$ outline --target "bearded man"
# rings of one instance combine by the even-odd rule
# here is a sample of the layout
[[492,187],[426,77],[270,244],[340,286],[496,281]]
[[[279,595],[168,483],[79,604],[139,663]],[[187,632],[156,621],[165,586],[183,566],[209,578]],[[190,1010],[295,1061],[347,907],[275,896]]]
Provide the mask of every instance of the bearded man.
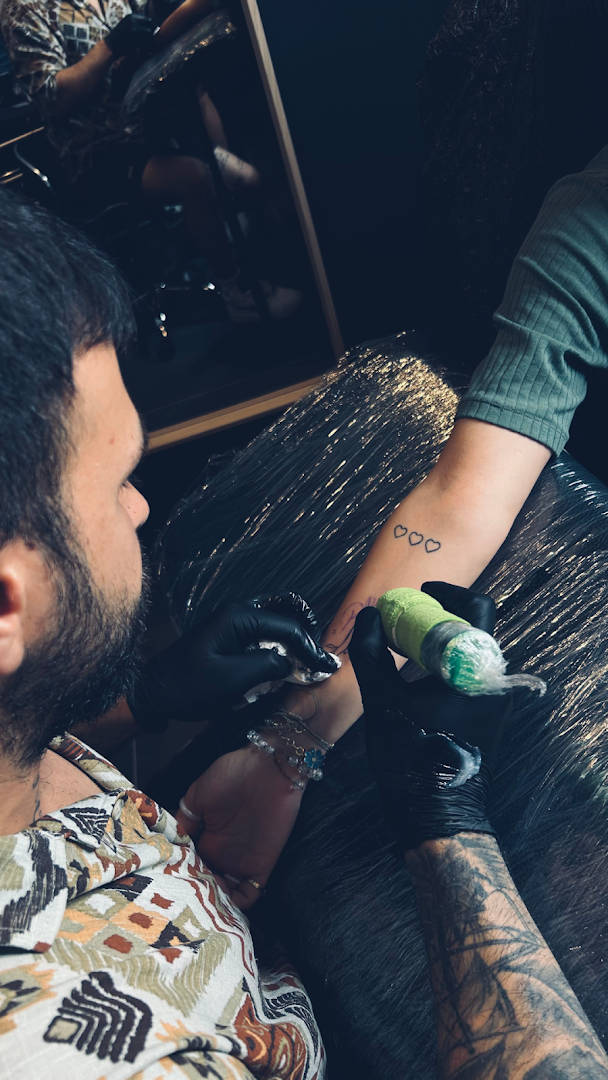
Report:
[[[307,666],[336,668],[295,620],[245,604],[235,604],[212,617],[162,665],[134,679],[145,606],[138,529],[147,517],[148,505],[129,479],[142,454],[144,439],[139,418],[122,382],[117,356],[130,345],[133,323],[127,293],[114,268],[78,234],[43,212],[2,193],[0,197],[0,352],[2,368],[0,399],[0,1048],[3,1076],[24,1077],[104,1076],[153,1078],[179,1064],[186,1076],[245,1077],[261,1066],[274,1076],[314,1078],[323,1072],[323,1049],[306,995],[293,972],[283,965],[259,968],[247,924],[171,817],[83,743],[65,733],[71,724],[99,718],[130,690],[138,701],[153,698],[158,713],[162,698],[161,671],[173,670],[192,710],[198,702],[227,704],[257,683],[287,675],[291,664],[276,652],[245,650],[260,637],[285,643]],[[257,882],[243,885],[255,896]]]

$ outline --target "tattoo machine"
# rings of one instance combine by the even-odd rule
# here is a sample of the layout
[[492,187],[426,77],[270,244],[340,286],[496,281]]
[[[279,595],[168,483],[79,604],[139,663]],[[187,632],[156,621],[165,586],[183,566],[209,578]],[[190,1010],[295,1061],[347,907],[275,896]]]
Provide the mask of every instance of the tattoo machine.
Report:
[[398,588],[389,591],[379,598],[377,605],[389,643],[396,652],[412,660],[427,672],[440,678],[451,687],[470,696],[504,693],[516,686],[525,686],[545,694],[547,684],[538,677],[524,674],[506,675],[507,663],[497,642],[490,634],[473,626],[465,620],[446,611],[437,600],[423,592],[409,588]]
[[[275,641],[261,641],[249,647],[249,650],[266,649],[274,651],[288,659],[291,664],[291,672],[285,679],[278,682],[267,682],[254,687],[244,695],[245,703],[252,703],[264,695],[276,691],[285,683],[289,683],[304,687],[324,681],[330,677],[330,673],[312,670],[304,665],[283,643]],[[288,592],[264,599],[254,601],[255,606],[295,619],[316,642],[320,633],[315,615],[304,599],[294,592]],[[336,662],[336,670],[341,667],[341,660],[331,652],[330,654]]]

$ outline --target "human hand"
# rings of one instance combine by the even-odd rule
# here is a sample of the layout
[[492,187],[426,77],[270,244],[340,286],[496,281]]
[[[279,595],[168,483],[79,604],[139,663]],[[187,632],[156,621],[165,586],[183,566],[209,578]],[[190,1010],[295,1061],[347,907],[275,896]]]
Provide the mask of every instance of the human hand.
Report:
[[303,664],[312,670],[330,673],[336,670],[336,661],[315,642],[312,636],[316,625],[310,609],[295,595],[287,594],[274,600],[281,611],[268,610],[255,601],[228,604],[193,628],[145,665],[129,703],[133,715],[140,727],[147,731],[162,730],[171,718],[194,723],[208,718],[215,727],[220,749],[231,749],[250,722],[247,710],[238,710],[229,717],[225,711],[239,701],[247,691],[261,683],[283,680],[291,671],[291,660],[269,649],[247,650],[260,641],[279,641]]
[[[450,836],[462,831],[495,832],[486,817],[486,805],[501,727],[511,706],[511,694],[469,697],[430,676],[413,683],[406,683],[398,672],[388,649],[378,609],[366,608],[358,616],[349,652],[361,691],[365,712],[367,753],[382,795],[386,815],[403,851],[419,845],[423,840]],[[428,582],[421,588],[449,610],[489,633],[493,633],[496,607],[489,597],[440,582]]]
[[109,33],[104,40],[115,59],[132,54],[140,50],[151,46],[155,30],[155,23],[143,14],[133,13],[124,17]]
[[276,767],[273,758],[249,746],[219,758],[205,773],[190,786],[183,800],[190,813],[201,819],[200,827],[180,810],[176,816],[182,830],[195,837],[202,826],[203,830],[196,844],[198,853],[214,872],[237,906],[245,911],[258,900],[293,828],[301,804],[302,791],[295,789]]

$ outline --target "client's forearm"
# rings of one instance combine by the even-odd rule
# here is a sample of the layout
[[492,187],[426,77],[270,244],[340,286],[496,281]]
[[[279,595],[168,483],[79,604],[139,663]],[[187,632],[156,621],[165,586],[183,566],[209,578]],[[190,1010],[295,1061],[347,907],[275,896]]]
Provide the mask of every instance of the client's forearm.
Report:
[[581,1080],[608,1080],[608,1059],[576,997],[524,904],[508,872],[495,840],[486,834],[464,833],[450,839],[429,841],[405,855],[417,896],[429,962],[437,1022],[439,1075],[444,1078],[488,1080],[499,1076],[505,1080]]
[[[404,499],[382,529],[354,583],[323,638],[325,647],[340,655],[344,667],[317,691],[321,705],[315,724],[333,742],[360,716],[361,704],[357,685],[348,658],[348,646],[358,611],[365,606],[374,605],[381,594],[391,588],[402,586],[419,588],[425,580],[441,580],[469,587],[501,546],[551,452],[546,447],[517,433],[475,420],[458,420],[439,460],[427,478]],[[287,707],[311,710],[303,694],[292,693]]]
[[403,500],[381,531],[345,601],[328,631],[327,640],[340,655],[347,650],[356,610],[371,603],[386,590],[398,586],[419,587],[426,580],[442,580],[465,586],[471,585],[502,544],[549,455],[546,447],[513,432],[474,420],[462,420],[457,423],[437,463],[427,478]]

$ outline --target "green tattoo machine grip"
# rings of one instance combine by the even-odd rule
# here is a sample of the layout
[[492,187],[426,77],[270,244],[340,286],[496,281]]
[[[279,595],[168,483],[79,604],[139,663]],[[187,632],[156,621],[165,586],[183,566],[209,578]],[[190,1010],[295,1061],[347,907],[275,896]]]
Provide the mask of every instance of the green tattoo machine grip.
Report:
[[397,588],[389,591],[379,598],[377,605],[390,646],[398,653],[416,662],[421,668],[442,679],[453,688],[472,696],[495,693],[504,693],[514,686],[521,685],[545,693],[546,685],[542,679],[529,675],[506,675],[507,664],[498,644],[491,635],[473,626],[465,620],[446,611],[436,599],[418,590],[407,588]]

